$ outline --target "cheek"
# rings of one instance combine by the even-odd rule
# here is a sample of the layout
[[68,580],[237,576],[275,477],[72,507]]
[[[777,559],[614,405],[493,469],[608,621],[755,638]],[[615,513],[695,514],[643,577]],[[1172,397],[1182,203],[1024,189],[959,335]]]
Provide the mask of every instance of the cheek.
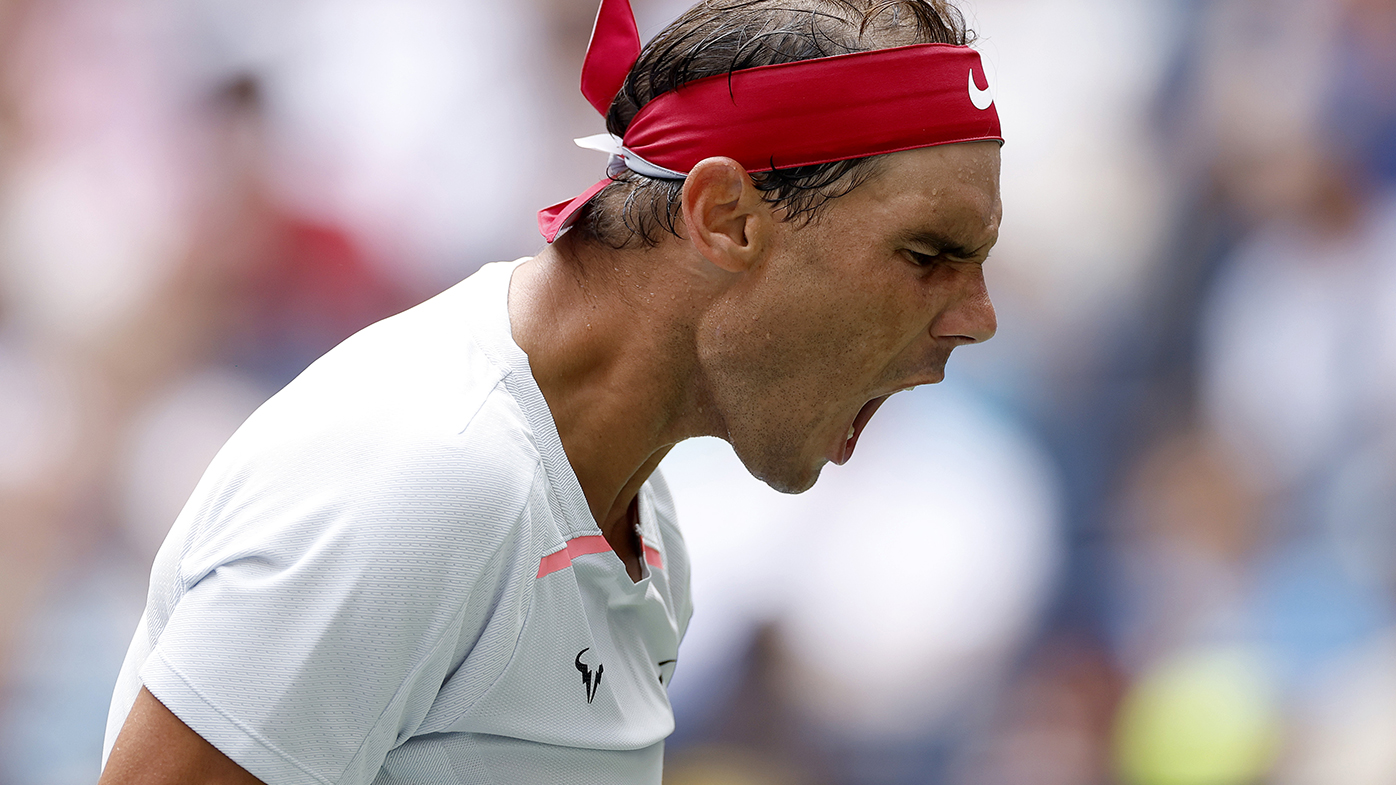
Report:
[[881,280],[863,282],[861,288],[850,290],[846,303],[839,316],[842,331],[857,350],[867,355],[870,363],[885,363],[889,352],[900,353],[922,333],[927,333],[937,297],[937,291],[925,281],[894,268],[889,274],[884,268]]
[[728,345],[743,366],[761,380],[760,385],[818,388],[824,395],[846,386],[866,386],[873,377],[881,376],[887,367],[929,324],[920,323],[932,296],[931,288],[905,262],[895,257],[855,256],[848,250],[830,244],[824,252],[783,256],[761,281],[759,287],[725,309],[720,323],[724,338],[740,341],[740,347]]
[[819,377],[827,385],[834,384],[846,377],[857,377],[863,373],[866,357],[874,352],[878,343],[876,309],[845,297],[829,300],[827,292],[823,300],[813,296],[802,298],[795,307],[771,320],[773,329],[769,348],[772,354],[768,361],[794,375]]

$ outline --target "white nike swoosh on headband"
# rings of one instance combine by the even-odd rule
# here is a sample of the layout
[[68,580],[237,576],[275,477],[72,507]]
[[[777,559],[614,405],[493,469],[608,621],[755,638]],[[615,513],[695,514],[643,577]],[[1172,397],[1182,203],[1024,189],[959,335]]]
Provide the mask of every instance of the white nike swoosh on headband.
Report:
[[980,90],[975,83],[973,69],[971,68],[969,72],[968,81],[968,88],[970,99],[975,108],[982,111],[988,109],[992,104],[994,99],[989,89]]

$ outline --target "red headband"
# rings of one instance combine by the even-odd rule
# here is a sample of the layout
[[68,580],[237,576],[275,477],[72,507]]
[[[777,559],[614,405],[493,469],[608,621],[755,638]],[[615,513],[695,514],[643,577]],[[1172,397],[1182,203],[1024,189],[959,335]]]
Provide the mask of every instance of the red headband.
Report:
[[[1002,140],[999,122],[978,52],[967,47],[941,44],[918,44],[738,70],[689,82],[659,96],[640,109],[613,153],[630,169],[652,177],[682,178],[696,163],[715,154],[731,157],[752,172],[852,159],[929,146],[981,140]],[[628,0],[603,0],[582,71],[582,92],[604,117],[641,49]],[[577,212],[612,180],[608,178],[594,185],[581,195],[538,212],[540,229],[549,243],[573,220]]]

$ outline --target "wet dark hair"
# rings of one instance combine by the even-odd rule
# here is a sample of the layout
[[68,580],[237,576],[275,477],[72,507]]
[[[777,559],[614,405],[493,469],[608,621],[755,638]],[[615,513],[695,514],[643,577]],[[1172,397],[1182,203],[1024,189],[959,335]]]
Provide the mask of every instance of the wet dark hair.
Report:
[[[659,95],[695,80],[754,67],[918,43],[966,44],[973,40],[960,12],[947,0],[702,0],[646,44],[607,113],[607,131],[621,137],[641,108]],[[636,242],[653,247],[661,238],[660,231],[674,234],[683,181],[653,179],[624,170],[584,209],[572,231],[585,238],[620,249]],[[877,172],[877,156],[752,173],[756,187],[785,220],[811,220],[829,199],[846,194]]]

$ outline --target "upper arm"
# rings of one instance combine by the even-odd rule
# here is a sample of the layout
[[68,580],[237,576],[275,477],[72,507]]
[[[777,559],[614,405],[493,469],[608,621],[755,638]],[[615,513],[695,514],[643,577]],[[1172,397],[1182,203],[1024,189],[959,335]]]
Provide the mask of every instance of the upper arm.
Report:
[[261,781],[246,771],[190,728],[143,687],[124,723],[99,781],[99,785],[262,785]]

